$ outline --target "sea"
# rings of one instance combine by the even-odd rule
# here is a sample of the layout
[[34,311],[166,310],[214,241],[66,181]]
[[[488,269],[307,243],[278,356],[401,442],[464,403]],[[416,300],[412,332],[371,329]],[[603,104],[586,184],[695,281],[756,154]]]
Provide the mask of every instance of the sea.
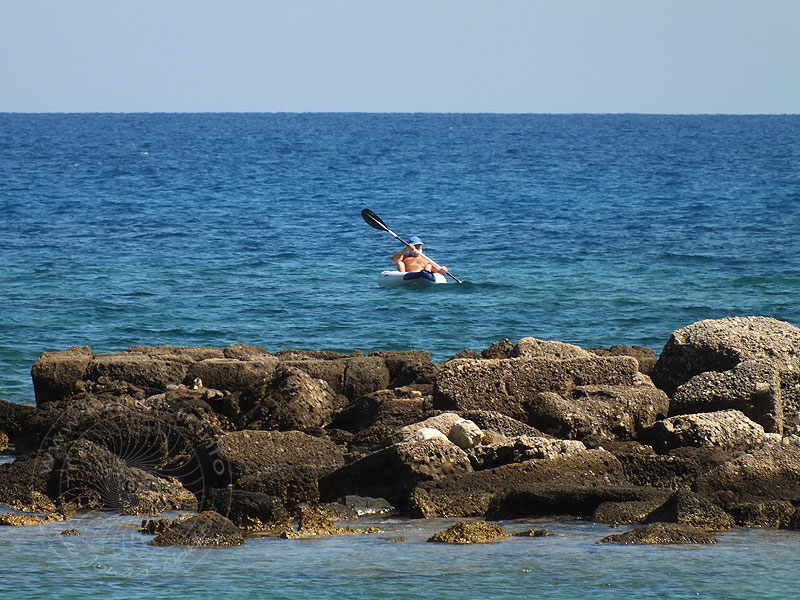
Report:
[[[43,352],[88,345],[96,352],[118,352],[134,345],[261,345],[272,352],[290,348],[346,352],[421,349],[440,362],[469,347],[478,351],[500,340],[531,336],[584,346],[641,345],[659,353],[674,330],[704,319],[762,314],[800,326],[800,115],[240,114],[0,114],[0,400],[34,403],[29,369]],[[242,549],[196,550],[153,549],[125,516],[100,514],[80,517],[81,536],[58,536],[74,522],[27,528],[0,528],[0,592],[3,598],[453,598],[787,598],[796,593],[800,560],[797,532],[734,530],[709,547],[613,547],[594,543],[614,529],[588,522],[558,519],[541,524],[561,535],[462,548],[424,542],[443,522],[388,522],[386,534],[304,541],[249,538]],[[420,236],[426,254],[464,282],[422,288],[380,289],[376,278],[402,244],[388,233],[369,227],[360,216],[364,207],[374,211],[399,237]]]

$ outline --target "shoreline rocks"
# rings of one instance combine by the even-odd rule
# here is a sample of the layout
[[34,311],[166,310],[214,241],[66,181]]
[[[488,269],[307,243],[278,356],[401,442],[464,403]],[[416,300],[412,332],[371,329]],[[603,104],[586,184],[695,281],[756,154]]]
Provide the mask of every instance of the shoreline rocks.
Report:
[[[196,532],[220,530],[225,544],[237,544],[233,529],[251,534],[285,531],[293,515],[302,515],[307,527],[336,535],[338,525],[320,522],[305,506],[342,516],[350,514],[343,502],[354,496],[376,498],[402,516],[509,519],[564,515],[622,524],[669,523],[721,532],[733,526],[800,528],[800,384],[800,328],[765,317],[736,317],[695,323],[673,333],[660,356],[634,346],[587,349],[560,342],[528,338],[500,341],[481,352],[465,351],[444,363],[433,363],[427,351],[342,353],[287,350],[272,353],[261,347],[238,345],[225,347],[135,346],[121,353],[95,354],[89,346],[44,353],[31,368],[36,407],[0,402],[0,445],[14,444],[18,459],[0,466],[0,503],[34,516],[52,514],[74,503],[78,509],[99,508],[155,517],[168,510],[202,511],[179,537],[205,544],[216,535]],[[666,532],[651,526],[640,539],[701,539],[681,528]]]

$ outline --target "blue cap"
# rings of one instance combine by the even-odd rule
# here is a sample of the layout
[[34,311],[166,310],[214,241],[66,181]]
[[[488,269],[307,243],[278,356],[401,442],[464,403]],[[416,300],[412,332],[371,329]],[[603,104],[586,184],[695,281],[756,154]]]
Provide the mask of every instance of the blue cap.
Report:
[[411,236],[407,241],[407,244],[412,245],[422,245],[423,243],[419,237],[415,236]]

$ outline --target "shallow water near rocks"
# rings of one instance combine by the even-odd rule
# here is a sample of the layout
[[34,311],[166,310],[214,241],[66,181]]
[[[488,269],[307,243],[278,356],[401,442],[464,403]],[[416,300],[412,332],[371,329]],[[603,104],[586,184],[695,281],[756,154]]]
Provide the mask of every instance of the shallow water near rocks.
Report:
[[[247,538],[245,546],[231,549],[157,548],[145,544],[152,537],[137,532],[141,519],[105,513],[90,513],[69,521],[30,528],[3,528],[0,550],[7,564],[0,586],[4,598],[165,598],[179,590],[183,597],[200,598],[289,598],[463,598],[465,593],[470,597],[513,598],[708,598],[723,599],[786,598],[795,593],[799,561],[796,532],[738,529],[719,535],[718,544],[703,546],[628,546],[596,544],[604,536],[626,530],[578,520],[547,520],[500,522],[511,533],[534,527],[547,529],[556,536],[533,538],[512,538],[496,543],[461,546],[425,542],[431,535],[448,527],[454,520],[405,521],[368,518],[347,524],[360,528],[375,525],[385,533],[297,540],[262,537]],[[68,527],[80,530],[80,536],[63,536],[59,533]],[[391,543],[402,535],[407,541]]]

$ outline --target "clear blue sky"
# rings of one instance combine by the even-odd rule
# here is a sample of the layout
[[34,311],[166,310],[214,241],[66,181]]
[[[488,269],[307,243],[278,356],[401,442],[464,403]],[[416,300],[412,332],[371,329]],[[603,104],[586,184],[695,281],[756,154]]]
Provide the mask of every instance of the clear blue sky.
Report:
[[0,111],[22,112],[247,111],[290,111],[614,113],[800,113],[800,0],[0,0]]

